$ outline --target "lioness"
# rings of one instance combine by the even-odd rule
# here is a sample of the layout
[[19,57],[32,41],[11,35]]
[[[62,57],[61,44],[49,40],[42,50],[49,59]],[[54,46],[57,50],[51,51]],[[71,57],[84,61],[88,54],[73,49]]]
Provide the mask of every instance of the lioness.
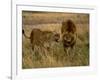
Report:
[[49,49],[52,41],[58,42],[58,41],[60,37],[60,35],[58,34],[54,34],[53,32],[49,31],[42,31],[39,29],[33,29],[31,32],[31,33],[29,37],[26,35],[24,30],[22,30],[23,35],[27,38],[30,39],[31,47],[32,45],[32,49],[34,52],[34,47],[36,46],[43,47]]

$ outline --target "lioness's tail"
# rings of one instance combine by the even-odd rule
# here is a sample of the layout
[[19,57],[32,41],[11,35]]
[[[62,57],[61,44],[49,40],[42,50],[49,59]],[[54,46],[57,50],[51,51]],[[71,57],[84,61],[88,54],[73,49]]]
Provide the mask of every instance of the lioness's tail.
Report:
[[30,37],[26,35],[24,30],[23,28],[22,33],[26,38],[30,39]]

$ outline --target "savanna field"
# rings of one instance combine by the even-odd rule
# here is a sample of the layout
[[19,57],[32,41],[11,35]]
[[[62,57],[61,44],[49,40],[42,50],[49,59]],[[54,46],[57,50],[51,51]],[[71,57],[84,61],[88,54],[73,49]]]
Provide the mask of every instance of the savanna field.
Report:
[[[23,34],[22,39],[22,68],[24,69],[39,68],[43,68],[62,67],[85,66],[89,66],[89,14],[75,13],[65,13],[43,12],[35,12],[23,11],[22,14],[22,27],[25,31],[25,34],[28,36],[30,36],[32,29],[37,28],[41,30],[42,31],[50,31],[58,33],[61,35],[61,32],[62,22],[67,20],[70,19],[75,23],[77,30],[77,36],[76,43],[73,49],[70,49],[68,54],[65,52],[64,51],[63,45],[61,41],[57,43],[55,42],[51,42],[52,46],[51,46],[49,51],[42,47],[35,46],[35,53],[31,48],[30,39],[27,39]],[[39,35],[37,34],[36,34],[37,36]]]

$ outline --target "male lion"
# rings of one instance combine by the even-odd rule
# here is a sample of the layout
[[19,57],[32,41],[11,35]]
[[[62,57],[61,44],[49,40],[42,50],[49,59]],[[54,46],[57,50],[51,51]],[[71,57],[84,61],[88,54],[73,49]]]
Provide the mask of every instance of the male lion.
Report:
[[76,30],[77,32],[76,27],[72,20],[68,20],[64,22],[62,22],[61,35],[62,33],[62,41],[64,49],[64,50],[66,53],[68,48],[74,49],[73,48],[76,42],[76,37],[77,35]]

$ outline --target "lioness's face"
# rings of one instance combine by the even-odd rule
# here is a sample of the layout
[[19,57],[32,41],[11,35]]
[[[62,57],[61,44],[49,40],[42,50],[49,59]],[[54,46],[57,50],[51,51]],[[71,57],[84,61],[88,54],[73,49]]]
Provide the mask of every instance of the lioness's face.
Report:
[[60,38],[60,34],[56,33],[55,35],[54,33],[54,41],[59,42]]

